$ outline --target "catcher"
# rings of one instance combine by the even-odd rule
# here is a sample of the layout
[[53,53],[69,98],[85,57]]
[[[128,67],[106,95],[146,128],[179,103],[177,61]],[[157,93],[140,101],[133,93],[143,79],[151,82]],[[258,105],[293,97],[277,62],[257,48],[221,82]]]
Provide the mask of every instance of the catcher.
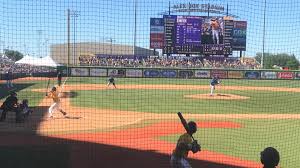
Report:
[[198,141],[196,140],[193,141],[192,135],[197,132],[197,126],[195,122],[191,121],[189,122],[188,123],[189,131],[180,136],[177,142],[176,148],[173,151],[171,158],[171,167],[174,168],[191,168],[191,166],[187,160],[188,155],[189,151],[192,151],[194,153],[196,153],[200,151],[201,149],[200,145],[196,142]]
[[48,111],[49,115],[48,116],[49,118],[53,118],[53,117],[52,113],[57,110],[59,110],[66,118],[67,113],[61,109],[61,101],[59,97],[59,93],[57,92],[57,88],[55,87],[53,87],[51,91],[47,94],[45,95],[48,97],[53,99],[53,104],[49,107]]

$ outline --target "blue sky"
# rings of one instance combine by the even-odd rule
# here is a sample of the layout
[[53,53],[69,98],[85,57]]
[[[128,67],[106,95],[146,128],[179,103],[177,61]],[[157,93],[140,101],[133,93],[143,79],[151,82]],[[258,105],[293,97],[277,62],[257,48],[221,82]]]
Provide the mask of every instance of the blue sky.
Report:
[[[7,48],[17,50],[37,56],[44,56],[49,54],[51,44],[64,43],[67,41],[67,29],[66,12],[68,8],[78,12],[78,16],[71,19],[72,25],[71,31],[72,31],[71,41],[82,42],[105,42],[112,37],[115,43],[133,45],[134,17],[134,0],[99,0],[101,1],[88,0],[1,0],[0,7],[1,12],[0,19],[1,23],[0,28],[0,49]],[[300,59],[299,35],[300,21],[300,1],[296,0],[267,0],[266,19],[266,27],[265,52],[278,53],[294,53]],[[264,0],[192,0],[188,1],[176,0],[171,0],[171,4],[183,2],[221,4],[225,5],[229,3],[229,13],[239,16],[238,20],[245,20],[248,22],[247,38],[247,50],[245,54],[248,56],[255,56],[255,52],[262,52],[263,14]],[[168,10],[168,0],[136,0],[137,4],[137,45],[142,47],[149,48],[149,22],[151,17],[163,17],[159,13]],[[194,15],[206,15],[206,13],[195,13]],[[180,15],[183,13],[176,13]]]

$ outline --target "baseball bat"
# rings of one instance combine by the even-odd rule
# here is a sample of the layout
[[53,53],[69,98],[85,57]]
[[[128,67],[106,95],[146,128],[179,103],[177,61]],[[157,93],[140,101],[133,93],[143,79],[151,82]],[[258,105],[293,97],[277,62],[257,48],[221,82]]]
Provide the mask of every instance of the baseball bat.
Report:
[[[178,112],[177,114],[180,119],[183,126],[188,134],[189,134],[190,130],[189,132],[189,127],[181,112]],[[191,136],[194,142],[194,138],[191,134]]]
[[47,87],[45,96],[47,96],[48,92],[48,90],[50,83],[50,78],[49,78],[47,83]]

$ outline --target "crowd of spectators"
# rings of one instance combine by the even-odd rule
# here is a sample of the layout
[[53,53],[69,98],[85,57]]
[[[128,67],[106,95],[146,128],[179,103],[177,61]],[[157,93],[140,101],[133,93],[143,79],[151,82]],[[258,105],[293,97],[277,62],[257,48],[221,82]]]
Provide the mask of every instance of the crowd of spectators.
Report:
[[212,57],[202,58],[204,57],[156,57],[130,58],[126,57],[126,58],[120,56],[118,57],[110,57],[84,56],[80,56],[79,59],[80,65],[85,66],[96,66],[119,67],[160,67],[193,68],[219,68],[242,69],[259,69],[261,64],[258,64],[254,58],[246,58],[242,59],[236,58]]
[[2,56],[2,58],[0,55],[0,74],[4,74],[10,71],[10,72],[15,73],[24,73],[29,74],[38,73],[55,72],[57,71],[48,67],[33,66],[26,64],[15,64],[14,61],[11,60],[7,58]]

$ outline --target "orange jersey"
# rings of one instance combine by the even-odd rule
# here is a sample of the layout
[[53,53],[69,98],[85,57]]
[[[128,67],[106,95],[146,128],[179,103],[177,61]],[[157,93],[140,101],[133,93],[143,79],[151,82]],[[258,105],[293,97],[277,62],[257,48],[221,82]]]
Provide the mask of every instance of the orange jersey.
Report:
[[56,91],[50,91],[49,95],[48,96],[53,99],[54,102],[59,102],[60,100],[58,94],[60,94]]
[[178,148],[179,144],[184,143],[186,145],[191,144],[193,141],[191,135],[188,134],[188,133],[184,133],[186,134],[181,135],[178,140],[177,143],[176,149],[173,152],[174,155],[178,157],[182,157],[187,158],[189,150],[185,149],[180,149]]
[[218,30],[219,28],[219,23],[216,21],[211,21],[211,26],[213,30]]

